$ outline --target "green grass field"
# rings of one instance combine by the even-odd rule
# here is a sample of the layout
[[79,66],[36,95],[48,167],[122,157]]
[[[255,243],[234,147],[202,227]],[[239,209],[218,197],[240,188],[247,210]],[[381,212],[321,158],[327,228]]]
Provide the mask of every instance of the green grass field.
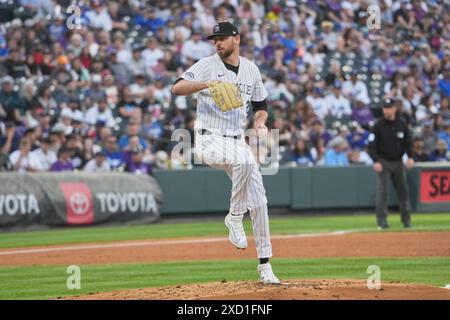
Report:
[[[43,299],[122,289],[140,288],[226,280],[257,280],[256,259],[235,261],[202,261],[142,264],[127,264],[91,265],[81,266],[81,280],[82,286],[80,290],[67,290],[66,285],[67,276],[66,266],[38,266],[0,267],[0,299]],[[441,287],[450,283],[450,257],[395,258],[332,258],[310,259],[273,259],[273,266],[280,279],[301,278],[342,278],[367,279],[366,271],[368,266],[374,264],[380,266],[382,281],[397,281],[432,285]],[[157,239],[179,237],[214,236],[226,236],[225,228],[221,220],[209,222],[177,223],[165,223],[141,226],[73,228],[62,230],[23,232],[7,232],[0,234],[0,248],[6,248],[63,244],[140,239]],[[289,217],[271,218],[271,234],[285,234],[316,233],[336,231],[374,232],[374,216],[362,215],[347,216]],[[450,231],[450,214],[418,214],[413,216],[413,231]],[[398,215],[390,215],[391,231],[404,232]],[[251,233],[248,218],[246,224],[247,231]],[[0,256],[0,261],[8,258]]]
[[[81,290],[67,290],[66,285],[67,275],[65,267],[58,266],[46,267],[16,267],[0,269],[0,299],[43,299],[124,289],[153,287],[227,280],[256,280],[256,265],[254,260],[243,260],[239,261],[209,261],[148,264],[106,265],[89,265],[81,267]],[[305,278],[338,278],[367,279],[366,269],[370,265],[378,265],[381,270],[381,280],[428,284],[441,287],[450,282],[449,274],[450,258],[399,259],[369,258],[356,259],[350,258],[340,259],[273,259],[273,265],[278,276],[284,279]]]

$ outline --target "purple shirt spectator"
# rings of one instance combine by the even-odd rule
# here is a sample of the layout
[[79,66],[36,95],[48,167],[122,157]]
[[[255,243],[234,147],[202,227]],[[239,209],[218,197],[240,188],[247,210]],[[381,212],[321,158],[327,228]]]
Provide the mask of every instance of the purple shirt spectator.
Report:
[[372,121],[374,121],[374,117],[371,110],[370,110],[369,106],[365,105],[361,105],[363,106],[357,106],[353,108],[352,113],[352,118],[356,121],[361,125],[366,126]]
[[74,169],[73,164],[69,161],[64,161],[58,160],[51,166],[50,170],[53,171],[57,172],[68,171],[73,171]]

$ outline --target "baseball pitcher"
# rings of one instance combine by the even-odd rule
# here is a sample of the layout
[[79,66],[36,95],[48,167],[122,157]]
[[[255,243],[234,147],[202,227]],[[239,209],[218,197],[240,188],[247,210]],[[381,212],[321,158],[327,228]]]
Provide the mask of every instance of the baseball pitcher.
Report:
[[232,186],[229,212],[225,218],[225,224],[229,231],[230,242],[238,249],[246,249],[248,245],[242,222],[245,214],[249,209],[259,262],[258,269],[261,282],[265,284],[280,284],[279,280],[273,273],[269,260],[272,255],[272,249],[270,237],[267,200],[261,174],[250,147],[245,142],[244,131],[247,120],[247,113],[251,103],[254,113],[254,130],[267,130],[265,123],[268,117],[266,100],[268,93],[264,87],[259,69],[254,63],[239,55],[240,38],[238,28],[230,22],[219,22],[214,26],[212,34],[206,39],[214,41],[217,53],[211,56],[201,59],[193,65],[178,78],[172,88],[172,94],[180,95],[198,94],[197,115],[195,126],[195,153],[205,164],[225,171],[232,181]]

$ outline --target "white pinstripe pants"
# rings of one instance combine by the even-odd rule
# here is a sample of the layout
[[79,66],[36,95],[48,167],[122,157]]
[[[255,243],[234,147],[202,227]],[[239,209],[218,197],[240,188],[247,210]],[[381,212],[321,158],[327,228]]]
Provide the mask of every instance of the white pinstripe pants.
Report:
[[235,139],[212,134],[204,135],[196,134],[195,147],[197,157],[211,167],[224,170],[230,178],[232,183],[230,202],[230,213],[237,214],[243,214],[250,210],[250,214],[258,258],[268,258],[272,256],[272,249],[270,235],[267,200],[261,174],[250,147],[246,143],[244,139]]

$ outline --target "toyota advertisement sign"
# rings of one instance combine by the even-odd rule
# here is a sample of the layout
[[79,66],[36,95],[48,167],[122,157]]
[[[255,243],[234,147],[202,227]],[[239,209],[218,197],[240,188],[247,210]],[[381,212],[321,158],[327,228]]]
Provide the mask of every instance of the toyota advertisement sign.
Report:
[[56,226],[67,225],[86,225],[122,222],[151,223],[159,218],[162,204],[162,192],[157,182],[153,177],[119,173],[92,174],[84,173],[66,173],[56,174],[42,173],[28,174],[6,173],[0,176],[0,228],[36,225]]

